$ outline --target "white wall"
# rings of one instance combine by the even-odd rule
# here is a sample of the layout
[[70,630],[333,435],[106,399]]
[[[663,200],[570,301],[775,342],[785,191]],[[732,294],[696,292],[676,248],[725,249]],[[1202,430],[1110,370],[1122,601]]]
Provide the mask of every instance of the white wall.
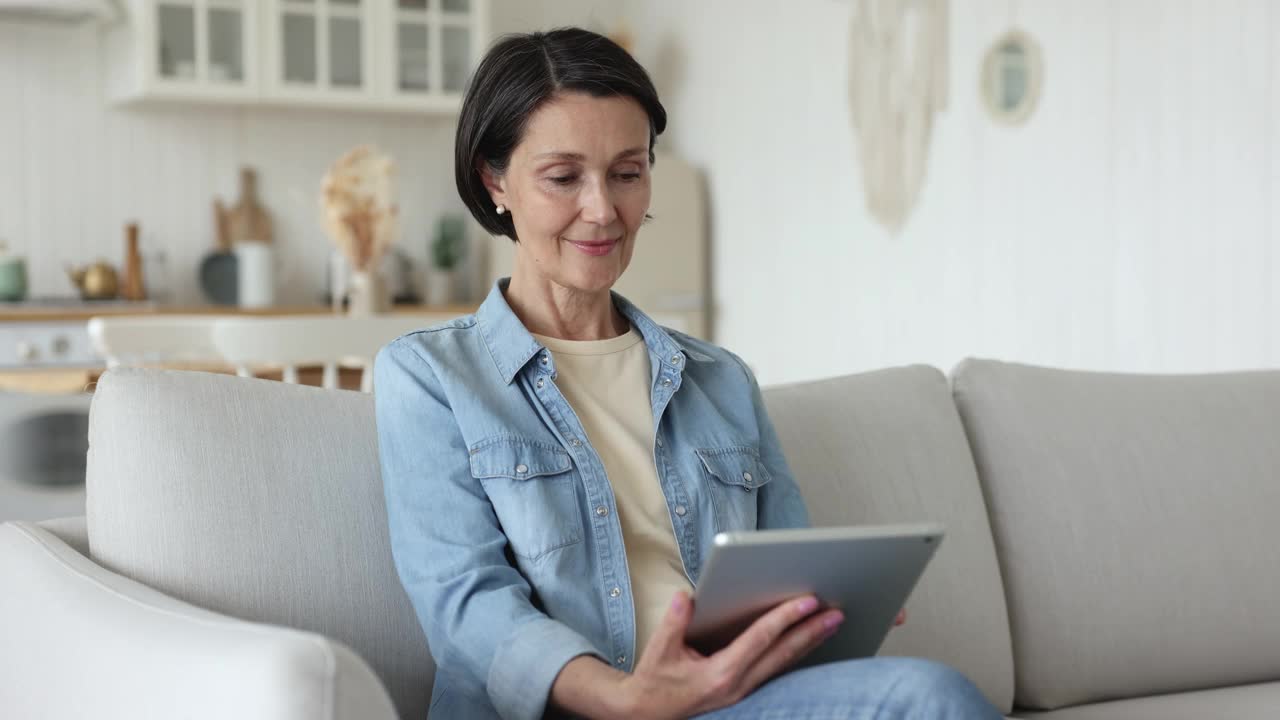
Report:
[[[1280,7],[1266,0],[952,1],[950,106],[936,124],[930,172],[920,203],[901,236],[891,238],[864,210],[845,90],[849,3],[832,0],[773,2],[634,0],[625,7],[637,34],[636,54],[655,76],[672,119],[663,141],[708,171],[713,223],[717,341],[745,355],[766,382],[790,381],[917,361],[948,368],[970,355],[1082,368],[1152,371],[1191,371],[1280,365]],[[976,96],[982,52],[1014,20],[1044,46],[1046,91],[1029,125],[1007,129],[987,119]]]
[[[849,4],[838,0],[767,2],[728,0],[494,0],[494,33],[576,24],[607,31],[624,15],[635,32],[637,54],[655,76],[672,117],[664,142],[707,170],[710,185],[718,340],[749,358],[765,382],[795,380],[915,361],[948,368],[967,354],[1068,366],[1133,370],[1195,370],[1280,365],[1280,136],[1280,8],[1267,0],[1053,0],[953,0],[951,103],[936,125],[929,179],[915,214],[900,237],[889,237],[864,211],[844,87]],[[121,256],[123,222],[141,220],[144,245],[169,247],[179,300],[196,301],[195,264],[211,243],[211,197],[232,198],[239,164],[256,165],[284,252],[297,271],[282,300],[309,302],[321,291],[327,246],[314,217],[319,176],[338,153],[359,142],[376,141],[401,162],[405,248],[422,260],[430,224],[440,211],[460,209],[451,177],[452,121],[324,112],[180,108],[127,111],[107,108],[101,98],[93,29],[0,22],[0,236],[30,259],[34,295],[70,293],[61,264]],[[1029,126],[997,127],[981,111],[975,91],[981,52],[1013,19],[1040,38],[1048,64],[1044,98]]]
[[[200,258],[213,246],[212,198],[219,196],[231,204],[237,195],[238,169],[244,163],[259,169],[260,196],[275,218],[276,241],[291,270],[278,299],[291,304],[317,302],[325,288],[325,262],[330,246],[317,218],[319,181],[330,164],[348,148],[371,141],[395,157],[400,167],[402,246],[423,268],[432,227],[441,212],[463,212],[452,177],[454,120],[319,110],[275,110],[180,106],[121,109],[103,102],[97,32],[94,27],[0,20],[0,235],[15,253],[27,256],[31,296],[73,295],[75,291],[62,270],[64,263],[84,264],[100,257],[119,265],[123,257],[125,222],[139,220],[144,253],[163,246],[168,255],[176,302],[202,302],[195,275]],[[616,4],[601,0],[493,0],[490,28],[497,34],[574,23],[608,31],[618,15]]]

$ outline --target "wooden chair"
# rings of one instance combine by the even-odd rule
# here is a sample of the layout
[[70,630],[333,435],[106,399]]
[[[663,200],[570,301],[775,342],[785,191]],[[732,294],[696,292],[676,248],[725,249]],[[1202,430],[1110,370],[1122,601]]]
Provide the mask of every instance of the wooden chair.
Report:
[[212,342],[211,333],[214,323],[224,315],[174,315],[123,316],[96,316],[89,319],[88,330],[92,347],[105,361],[109,369],[123,365],[151,365],[176,363],[213,364],[224,362]]
[[253,317],[221,318],[212,325],[212,344],[219,354],[235,367],[239,376],[253,377],[252,367],[280,366],[284,382],[298,384],[298,366],[323,366],[322,388],[338,389],[338,366],[354,366],[362,368],[360,388],[363,393],[372,391],[372,360],[381,347],[402,334],[450,319],[450,315],[382,315],[367,317],[328,316],[314,317]]

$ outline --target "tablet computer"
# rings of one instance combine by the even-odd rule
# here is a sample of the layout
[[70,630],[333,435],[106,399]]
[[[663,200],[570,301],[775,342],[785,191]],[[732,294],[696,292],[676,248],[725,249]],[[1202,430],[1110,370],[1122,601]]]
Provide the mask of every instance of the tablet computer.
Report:
[[783,601],[810,593],[816,595],[823,607],[840,608],[846,617],[838,632],[802,661],[802,666],[875,655],[928,563],[944,537],[942,525],[926,524],[840,527],[719,533],[694,593],[694,615],[685,636],[689,645],[707,654],[725,646],[760,616]]

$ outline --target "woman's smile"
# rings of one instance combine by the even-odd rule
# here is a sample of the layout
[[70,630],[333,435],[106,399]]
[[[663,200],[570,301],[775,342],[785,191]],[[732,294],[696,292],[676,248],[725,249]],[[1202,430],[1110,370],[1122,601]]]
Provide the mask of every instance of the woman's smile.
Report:
[[620,242],[622,238],[593,240],[575,240],[564,238],[565,241],[585,254],[592,256],[602,256],[611,252]]

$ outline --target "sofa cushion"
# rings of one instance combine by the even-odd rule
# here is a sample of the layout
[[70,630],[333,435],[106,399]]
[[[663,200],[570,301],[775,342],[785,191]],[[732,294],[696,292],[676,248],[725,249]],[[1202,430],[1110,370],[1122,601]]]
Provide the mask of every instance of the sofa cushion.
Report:
[[372,396],[361,393],[318,389],[216,374],[118,368],[105,374],[98,383],[91,409],[87,479],[87,527],[92,559],[108,568],[187,602],[232,616],[312,631],[340,640],[367,660],[384,682],[402,718],[426,717],[434,668],[423,633],[395,573],[390,550],[377,453]]
[[765,401],[793,473],[802,490],[814,524],[821,526],[936,521],[946,524],[947,536],[909,601],[907,624],[892,631],[881,654],[921,656],[948,663],[971,678],[997,707],[1008,711],[1013,696],[1013,669],[1006,609],[990,529],[975,470],[945,376],[932,367],[912,366],[764,390]]
[[956,368],[953,385],[987,498],[1009,605],[1016,668],[1017,706],[1044,710],[1102,700],[1280,680],[1280,563],[1276,562],[1280,505],[1280,371],[1189,376],[1130,375],[1059,370],[970,359]]
[[1280,683],[1261,684],[1148,697],[1092,704],[1043,713],[1029,713],[1017,717],[1040,720],[1254,720],[1277,717],[1280,713]]

